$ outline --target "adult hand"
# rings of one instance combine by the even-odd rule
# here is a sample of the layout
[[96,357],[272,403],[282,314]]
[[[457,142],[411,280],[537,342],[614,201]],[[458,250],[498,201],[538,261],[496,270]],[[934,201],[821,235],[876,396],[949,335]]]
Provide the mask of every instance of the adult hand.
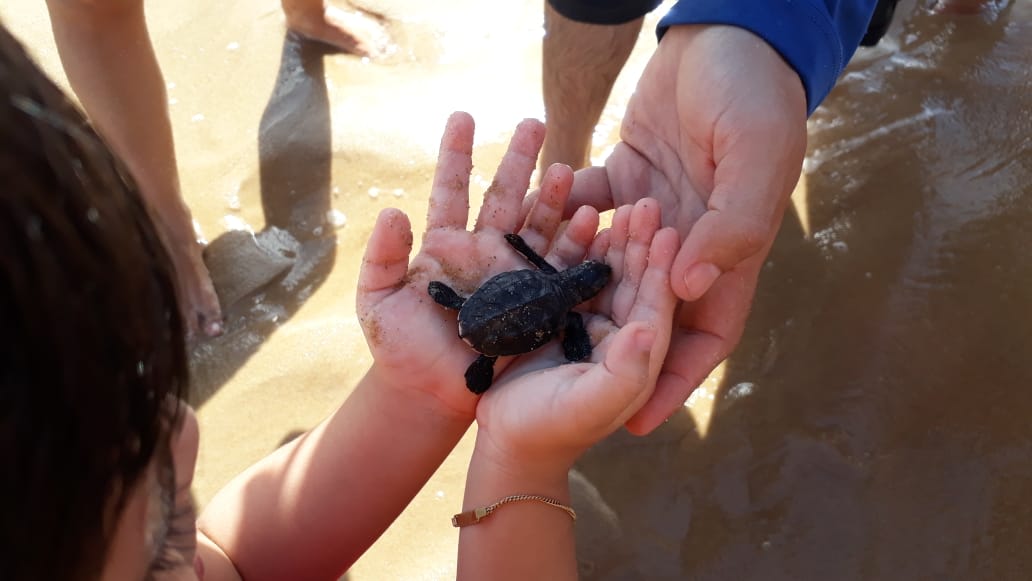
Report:
[[604,166],[579,170],[567,209],[586,204],[603,211],[649,196],[657,199],[662,206],[664,224],[676,227],[684,239],[671,275],[673,291],[686,302],[680,310],[671,347],[653,397],[626,425],[634,433],[647,433],[662,423],[738,344],[751,305],[760,268],[772,244],[792,190],[798,179],[806,144],[806,96],[798,75],[767,43],[747,31],[730,26],[671,26],[643,73],[625,114],[619,142]]
[[[427,393],[444,411],[473,419],[477,398],[465,387],[464,372],[477,354],[458,337],[456,313],[439,306],[428,294],[429,281],[442,281],[466,297],[489,277],[501,272],[528,266],[504,239],[504,234],[517,231],[536,252],[544,255],[553,245],[573,176],[569,167],[556,165],[547,172],[538,200],[520,228],[520,210],[544,135],[544,126],[536,120],[526,120],[518,126],[481,207],[473,230],[466,230],[469,213],[469,185],[474,126],[470,115],[458,112],[450,117],[443,137],[429,203],[427,226],[420,250],[410,261],[414,236],[406,214],[391,208],[380,213],[370,238],[360,272],[357,296],[357,312],[374,360],[371,370],[383,384],[399,391],[401,398]],[[598,227],[598,213],[587,212],[555,240],[555,246],[585,253]],[[511,359],[503,357],[494,366],[497,375]]]
[[[604,290],[583,308],[586,327],[594,345],[589,361],[569,364],[558,341],[520,357],[499,376],[477,406],[478,437],[475,456],[486,457],[501,470],[524,476],[528,473],[563,474],[583,451],[617,429],[649,399],[669,344],[676,299],[671,290],[669,276],[680,238],[673,228],[660,229],[659,204],[647,198],[634,205],[621,207],[614,215],[612,228],[599,235],[588,256],[612,267],[612,278]],[[551,262],[562,270],[583,260],[583,251],[570,246],[552,254]],[[594,211],[585,207],[571,219],[571,228],[585,213]]]

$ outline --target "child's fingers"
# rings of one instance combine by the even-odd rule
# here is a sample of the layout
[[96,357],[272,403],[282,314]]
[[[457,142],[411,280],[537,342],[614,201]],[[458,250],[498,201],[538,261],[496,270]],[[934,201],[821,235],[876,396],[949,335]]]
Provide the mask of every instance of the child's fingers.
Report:
[[521,203],[527,193],[531,176],[536,165],[537,157],[544,139],[544,124],[534,119],[526,119],[518,125],[509,145],[508,149],[501,161],[492,183],[484,195],[484,199],[473,231],[480,231],[486,228],[492,228],[505,233],[512,233],[518,228]]
[[633,304],[628,315],[628,321],[647,323],[658,331],[654,348],[650,381],[656,381],[659,376],[663,363],[670,346],[671,337],[678,300],[671,287],[670,273],[680,245],[680,234],[672,226],[661,230],[654,235],[649,251],[647,268],[643,274]]
[[519,234],[535,252],[543,255],[547,253],[558,230],[562,219],[562,214],[566,200],[573,182],[573,173],[569,166],[562,164],[554,164],[547,170],[542,182],[539,194],[529,212]]
[[358,301],[361,309],[364,300],[369,294],[396,287],[403,281],[408,269],[408,260],[413,246],[413,235],[408,217],[398,209],[388,208],[379,213],[367,246],[360,270],[358,282]]
[[622,276],[624,255],[626,248],[633,206],[631,205],[626,205],[618,208],[614,212],[610,229],[610,245],[606,255],[606,261],[613,269],[618,276]]
[[678,301],[670,285],[670,272],[680,245],[680,234],[673,228],[665,228],[652,235],[644,272],[636,274],[639,279],[631,307],[621,330],[609,339],[611,343],[605,355],[605,362],[614,356],[612,350],[616,345],[616,341],[626,329],[644,326],[654,332],[646,383],[650,387],[640,391],[634,399],[628,403],[624,420],[631,417],[653,397],[654,389],[670,346],[674,315]]
[[560,270],[564,270],[585,260],[588,250],[594,239],[599,223],[598,211],[585,205],[577,211],[562,231],[556,238],[546,259],[551,264]]
[[612,320],[619,325],[625,323],[632,307],[634,306],[640,283],[649,263],[649,250],[655,233],[660,227],[660,208],[658,202],[648,197],[638,201],[632,209],[623,256],[623,268],[619,283],[614,290],[611,315]]
[[530,190],[521,202],[521,205],[519,213],[519,218],[520,222],[525,222],[541,194],[541,188],[539,187]]
[[647,266],[641,275],[633,305],[629,310],[628,321],[645,321],[671,326],[677,301],[670,285],[670,272],[680,246],[680,235],[674,228],[668,227],[661,230],[654,235],[648,251]]
[[606,262],[606,256],[608,252],[611,241],[611,229],[606,228],[595,235],[587,254],[587,259],[602,262]]
[[596,298],[594,302],[593,311],[608,315],[612,312],[613,298],[623,273],[623,263],[633,206],[627,205],[616,209],[613,215],[608,237],[608,246],[603,261],[612,268],[612,278],[610,282]]
[[624,251],[623,278],[629,278],[637,283],[641,278],[648,264],[649,249],[654,235],[661,226],[660,207],[658,202],[650,198],[643,198],[636,203],[632,209],[626,246]]
[[668,352],[675,355],[662,371],[657,380],[656,388],[649,398],[625,423],[628,430],[636,435],[645,435],[661,424],[681,407],[693,390],[705,380],[707,372],[699,370],[710,370],[717,366],[727,355],[726,344],[723,338],[712,334],[700,332],[695,333],[681,332],[672,337]]
[[456,228],[465,229],[469,212],[469,201],[468,197],[470,174],[472,167],[472,152],[474,125],[472,117],[465,112],[456,112],[449,117],[441,142],[435,174],[430,196],[427,217],[427,231],[439,228]]
[[559,395],[561,409],[577,410],[577,426],[570,426],[582,434],[579,435],[593,440],[585,443],[589,444],[607,435],[624,423],[637,408],[630,407],[638,401],[645,401],[651,388],[650,375],[650,361],[657,332],[645,323],[634,323],[621,329],[612,337],[602,361],[595,364]]

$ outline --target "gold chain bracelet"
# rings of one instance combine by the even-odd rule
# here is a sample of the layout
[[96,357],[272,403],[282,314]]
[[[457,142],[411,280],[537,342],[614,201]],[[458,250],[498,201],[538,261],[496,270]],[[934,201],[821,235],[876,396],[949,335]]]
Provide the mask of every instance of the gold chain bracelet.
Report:
[[506,497],[488,506],[474,509],[457,514],[452,517],[452,523],[454,527],[463,527],[477,524],[483,519],[493,513],[496,509],[505,504],[524,501],[533,501],[542,503],[563,510],[576,522],[576,514],[573,508],[564,504],[557,500],[549,497],[539,495],[519,494]]

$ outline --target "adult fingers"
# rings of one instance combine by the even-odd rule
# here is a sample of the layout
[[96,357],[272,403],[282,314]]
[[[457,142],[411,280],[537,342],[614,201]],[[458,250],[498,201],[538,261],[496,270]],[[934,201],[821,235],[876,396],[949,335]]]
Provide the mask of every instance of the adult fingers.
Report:
[[754,294],[761,260],[754,259],[743,268],[730,272],[719,279],[710,292],[697,302],[682,304],[656,389],[651,398],[626,424],[628,431],[639,435],[651,432],[682,406],[689,396],[734,348],[740,339]]
[[440,228],[452,228],[465,229],[469,212],[469,183],[472,166],[472,151],[474,128],[473,118],[467,113],[455,112],[448,119],[440,146],[438,160],[430,195],[427,217],[427,232]]
[[669,365],[665,366],[660,374],[655,388],[647,402],[628,419],[625,426],[630,433],[638,435],[646,435],[659,426],[676,411],[682,407],[691,394],[726,355],[725,345],[717,336],[707,335],[678,334],[672,337],[668,352],[667,360],[678,357],[676,369],[671,369]]
[[565,215],[570,215],[582,206],[590,206],[601,212],[607,211],[615,208],[614,200],[609,178],[606,167],[594,166],[581,169],[575,172],[573,185],[567,203]]
[[748,258],[766,251],[777,232],[792,189],[798,180],[805,147],[805,121],[796,124],[778,123],[738,132],[737,138],[729,139],[730,144],[717,160],[714,176],[714,189],[707,202],[707,210],[690,229],[675,262],[672,282],[675,293],[684,300],[693,301],[702,296],[723,272],[727,272]]
[[[577,170],[574,174],[574,182],[563,212],[563,217],[571,217],[581,206],[591,206],[601,213],[615,208],[606,167],[594,166]],[[522,202],[521,217],[528,215],[541,192],[540,188],[530,191]]]
[[769,247],[780,223],[782,212],[768,213],[759,209],[745,208],[737,204],[728,207],[718,208],[712,207],[692,226],[674,263],[672,282],[674,292],[684,301],[695,301],[704,295],[723,273],[731,270],[743,261],[760,253]]
[[520,222],[520,209],[527,192],[531,176],[536,165],[537,157],[543,143],[545,130],[544,124],[534,119],[526,119],[518,125],[507,150],[501,161],[492,183],[484,194],[484,200],[477,219],[474,230],[480,231],[486,228],[492,228],[505,233],[510,233],[515,231]]

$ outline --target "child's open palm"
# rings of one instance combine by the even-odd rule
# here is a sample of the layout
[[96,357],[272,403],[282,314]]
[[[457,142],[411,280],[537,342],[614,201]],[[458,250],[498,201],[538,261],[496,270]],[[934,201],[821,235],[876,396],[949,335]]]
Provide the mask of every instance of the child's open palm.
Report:
[[[669,345],[676,298],[671,291],[669,273],[681,240],[673,228],[660,229],[659,203],[647,197],[633,206],[620,207],[614,214],[612,228],[598,235],[587,258],[604,261],[612,267],[612,279],[607,287],[586,306],[585,320],[594,348],[589,362],[566,364],[559,342],[518,358],[497,380],[477,406],[478,449],[488,446],[498,462],[520,466],[544,462],[571,463],[580,453],[624,424],[650,397]],[[584,259],[583,253],[553,253],[553,265],[561,270]]]
[[[518,232],[536,252],[544,253],[554,247],[584,254],[598,226],[598,216],[594,211],[582,212],[556,240],[563,208],[572,182],[572,172],[565,166],[553,166],[543,179],[542,194],[522,226],[519,222],[520,210],[544,135],[543,124],[529,119],[519,124],[489,189],[472,230],[468,230],[470,173],[472,167],[473,119],[466,114],[457,112],[450,117],[442,141],[427,214],[427,228],[418,253],[410,259],[413,243],[411,226],[405,214],[392,208],[381,212],[368,244],[360,274],[357,301],[358,314],[375,362],[370,373],[380,373],[385,384],[412,394],[431,394],[450,410],[473,417],[477,398],[465,388],[464,373],[477,354],[458,337],[456,315],[435,303],[426,292],[430,281],[441,281],[467,297],[488,278],[501,272],[528,267],[524,259],[504,239],[506,233]],[[496,363],[496,375],[506,366],[507,358]]]

